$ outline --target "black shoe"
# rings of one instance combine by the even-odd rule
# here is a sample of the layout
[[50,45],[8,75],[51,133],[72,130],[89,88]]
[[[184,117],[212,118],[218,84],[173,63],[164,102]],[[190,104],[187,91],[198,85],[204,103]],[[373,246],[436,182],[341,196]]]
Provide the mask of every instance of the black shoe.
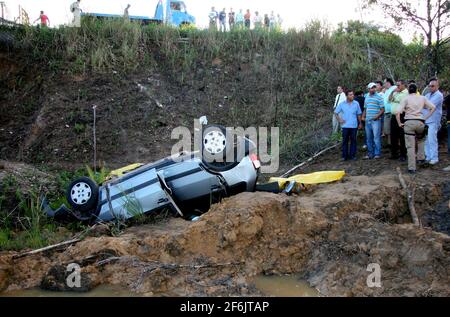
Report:
[[408,159],[405,157],[400,157],[399,160],[400,162],[404,162]]
[[399,156],[390,156],[389,159],[391,160],[395,160],[399,159]]
[[408,173],[413,175],[416,174],[416,170],[408,170]]
[[417,163],[421,165],[423,165],[427,163],[426,160],[417,160]]

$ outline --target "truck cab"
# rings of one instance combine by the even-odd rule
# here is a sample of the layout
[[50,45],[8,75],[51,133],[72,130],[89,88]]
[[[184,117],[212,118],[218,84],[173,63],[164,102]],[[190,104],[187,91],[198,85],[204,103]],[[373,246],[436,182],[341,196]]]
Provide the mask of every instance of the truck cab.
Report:
[[164,21],[167,23],[178,27],[184,25],[191,25],[195,24],[195,18],[187,12],[187,8],[184,1],[172,0],[166,0],[166,10],[164,13],[164,8],[162,0],[160,0],[158,3],[155,14],[155,19],[160,21]]

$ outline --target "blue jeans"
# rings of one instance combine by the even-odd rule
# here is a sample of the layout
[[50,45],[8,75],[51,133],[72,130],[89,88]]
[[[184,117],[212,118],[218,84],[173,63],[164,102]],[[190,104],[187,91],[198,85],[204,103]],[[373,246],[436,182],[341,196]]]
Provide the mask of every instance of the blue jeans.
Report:
[[367,147],[368,151],[368,155],[371,159],[375,156],[381,156],[381,120],[368,120],[365,127]]
[[[342,155],[343,159],[352,159],[356,157],[357,145],[357,138],[356,140],[358,128],[342,128],[343,143],[342,144]],[[349,148],[348,144],[350,141],[350,154],[349,152]]]

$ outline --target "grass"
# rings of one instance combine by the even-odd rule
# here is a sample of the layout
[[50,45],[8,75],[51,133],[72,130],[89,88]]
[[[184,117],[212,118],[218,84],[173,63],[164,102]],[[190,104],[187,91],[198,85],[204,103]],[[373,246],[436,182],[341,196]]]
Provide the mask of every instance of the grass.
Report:
[[[282,132],[282,151],[285,160],[296,161],[308,153],[317,151],[318,147],[329,142],[331,133],[322,133],[323,128],[330,126],[324,117],[330,115],[330,101],[334,98],[336,85],[361,89],[368,82],[385,77],[391,70],[397,78],[420,78],[422,74],[419,66],[423,61],[424,46],[417,43],[405,45],[398,36],[371,28],[366,33],[363,24],[353,23],[334,31],[319,21],[311,21],[301,30],[276,31],[236,29],[226,33],[192,28],[177,28],[161,25],[142,26],[138,24],[121,20],[98,20],[85,17],[80,28],[39,29],[32,27],[16,30],[16,37],[29,63],[43,65],[56,74],[92,74],[117,72],[123,76],[134,72],[163,73],[173,82],[186,89],[196,89],[201,83],[215,87],[208,100],[211,117],[215,114],[218,101],[226,95],[230,110],[217,115],[221,123],[233,126],[279,126]],[[366,35],[374,52],[370,63],[366,52]],[[84,133],[85,127],[77,123],[74,129],[77,134]]]
[[[16,193],[19,200],[18,210],[20,211],[20,215],[14,215],[15,226],[13,226],[13,219],[3,220],[0,229],[0,250],[14,250],[26,248],[39,248],[45,246],[49,243],[51,237],[56,230],[57,226],[48,219],[42,208],[42,203],[41,194],[37,193],[30,194],[29,197],[24,197],[18,189]],[[11,218],[12,213],[10,213]]]
[[[59,229],[61,225],[48,218],[42,207],[42,200],[44,196],[43,190],[32,190],[25,192],[13,175],[8,175],[3,179],[0,194],[0,250],[20,250],[26,248],[39,248],[68,238],[67,234],[60,234]],[[108,171],[104,166],[101,166],[99,171],[95,173],[87,165],[86,168],[77,170],[73,172],[63,171],[58,174],[55,181],[58,190],[47,195],[50,202],[50,207],[54,209],[59,208],[62,204],[69,205],[65,196],[65,192],[70,182],[79,177],[84,176],[88,176],[100,184],[105,181]],[[85,229],[85,225],[78,223],[74,223],[66,226],[66,233],[80,232]],[[26,175],[27,178],[34,179],[32,175]]]

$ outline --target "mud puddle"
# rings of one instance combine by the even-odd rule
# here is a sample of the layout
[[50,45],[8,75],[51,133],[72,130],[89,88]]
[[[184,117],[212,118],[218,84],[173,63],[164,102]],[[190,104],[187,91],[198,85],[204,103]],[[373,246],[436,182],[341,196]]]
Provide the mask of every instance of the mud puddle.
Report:
[[138,297],[142,295],[121,288],[117,286],[109,285],[102,285],[89,292],[60,292],[48,291],[37,288],[0,293],[0,297]]
[[267,296],[284,297],[316,297],[320,296],[318,290],[312,287],[305,281],[300,279],[299,275],[268,276],[264,275],[260,275],[255,278],[254,283],[257,289]]

